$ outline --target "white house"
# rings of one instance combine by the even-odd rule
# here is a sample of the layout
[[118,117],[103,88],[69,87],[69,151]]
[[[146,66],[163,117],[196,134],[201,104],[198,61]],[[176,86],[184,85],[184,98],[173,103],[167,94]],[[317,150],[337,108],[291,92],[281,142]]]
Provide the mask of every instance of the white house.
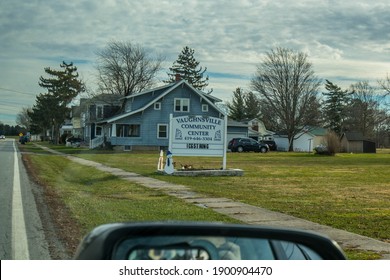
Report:
[[[293,145],[294,151],[301,152],[312,152],[315,147],[321,144],[323,144],[324,140],[324,136],[326,135],[327,131],[326,129],[317,127],[306,127],[302,130],[297,134],[296,134],[293,141]],[[276,133],[274,136],[274,140],[277,146],[279,151],[288,151],[289,147],[289,143],[287,135],[282,133]]]

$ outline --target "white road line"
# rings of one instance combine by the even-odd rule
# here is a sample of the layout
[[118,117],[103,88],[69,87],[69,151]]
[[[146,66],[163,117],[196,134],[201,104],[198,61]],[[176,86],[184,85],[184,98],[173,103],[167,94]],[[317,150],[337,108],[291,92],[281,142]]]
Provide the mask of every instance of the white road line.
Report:
[[15,141],[13,142],[14,154],[14,174],[13,187],[12,210],[12,255],[14,260],[29,260],[29,254],[26,230],[22,199],[20,180],[19,167],[18,157],[17,150],[15,146]]

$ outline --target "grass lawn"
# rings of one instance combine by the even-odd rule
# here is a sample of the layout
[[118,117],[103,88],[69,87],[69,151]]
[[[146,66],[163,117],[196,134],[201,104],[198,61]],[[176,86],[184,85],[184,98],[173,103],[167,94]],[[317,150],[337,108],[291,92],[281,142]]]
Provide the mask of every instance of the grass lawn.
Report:
[[[228,168],[239,168],[245,171],[244,177],[179,177],[160,175],[155,173],[159,153],[134,152],[124,153],[102,152],[50,146],[55,149],[126,170],[135,172],[162,180],[190,186],[193,190],[214,196],[225,197],[310,220],[316,222],[357,233],[384,241],[390,242],[390,153],[385,150],[375,154],[339,154],[334,157],[320,156],[304,153],[282,153],[274,152],[265,154],[249,153],[228,153]],[[83,227],[87,230],[96,224],[121,220],[161,220],[171,219],[194,220],[215,220],[229,222],[228,218],[216,214],[211,211],[183,203],[179,200],[145,188],[120,181],[113,177],[85,167],[81,167],[58,156],[48,155],[28,144],[25,149],[43,154],[31,155],[32,160],[43,169],[42,176],[52,173],[51,178],[43,178],[60,192]],[[222,158],[204,158],[174,157],[177,166],[189,164],[196,168],[220,168]],[[358,252],[352,252],[347,255],[351,258],[372,258],[366,255],[364,257]],[[91,216],[97,217],[91,222]]]
[[[334,157],[318,156],[312,154],[290,153],[273,153],[263,154],[247,153],[241,154],[233,153],[228,155],[228,168],[238,168],[243,169],[245,173],[243,177],[198,177],[194,178],[159,175],[155,174],[158,155],[147,153],[124,153],[112,155],[103,155],[81,154],[79,156],[109,165],[171,182],[190,186],[196,191],[219,197],[226,197],[254,205],[289,214],[316,222],[390,242],[390,154],[340,154]],[[195,158],[175,157],[176,164],[190,164],[196,167],[219,168],[221,160],[217,158]]]
[[61,156],[53,155],[28,155],[32,165],[39,166],[38,172],[40,181],[58,195],[63,201],[81,227],[82,234],[86,234],[90,230],[100,224],[116,222],[133,221],[174,220],[190,220],[209,221],[238,222],[233,219],[217,213],[209,209],[202,209],[193,205],[189,205],[181,200],[158,191],[147,188],[138,184],[122,180],[111,174],[99,171],[94,168],[76,164]]

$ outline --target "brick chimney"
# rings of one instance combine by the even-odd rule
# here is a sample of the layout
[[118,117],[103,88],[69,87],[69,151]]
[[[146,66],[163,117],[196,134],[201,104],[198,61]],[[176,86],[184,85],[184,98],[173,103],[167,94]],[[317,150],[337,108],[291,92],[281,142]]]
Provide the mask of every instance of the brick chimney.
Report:
[[177,82],[181,81],[181,75],[177,73],[176,75],[175,73],[175,81]]

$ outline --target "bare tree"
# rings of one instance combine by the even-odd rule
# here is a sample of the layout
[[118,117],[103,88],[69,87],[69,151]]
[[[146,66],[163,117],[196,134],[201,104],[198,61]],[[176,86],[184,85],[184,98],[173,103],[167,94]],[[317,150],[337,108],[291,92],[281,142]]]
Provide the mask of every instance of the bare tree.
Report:
[[278,48],[267,53],[262,63],[257,66],[257,71],[251,82],[252,89],[258,93],[265,107],[273,111],[275,122],[279,124],[279,128],[285,130],[287,134],[289,142],[289,150],[293,151],[293,141],[294,137],[299,131],[303,127],[313,114],[313,110],[319,105],[317,98],[318,89],[321,81],[314,75],[314,71],[312,65],[308,60],[307,54],[284,48]]
[[16,123],[20,126],[25,128],[28,130],[30,130],[31,124],[31,119],[28,114],[32,111],[32,108],[30,107],[23,107],[19,113],[17,114],[16,119]]
[[374,87],[370,85],[368,81],[362,81],[351,85],[352,98],[350,106],[349,105],[349,110],[348,127],[350,131],[359,131],[364,135],[373,139],[375,138],[375,132],[387,118],[387,115],[381,106],[385,101],[385,94],[378,93]]
[[107,47],[97,53],[98,59],[97,66],[99,86],[100,93],[104,93],[117,94],[127,96],[149,88],[153,86],[155,82],[155,76],[161,69],[161,65],[163,61],[163,57],[153,57],[144,49],[139,45],[126,42],[110,42]]
[[379,80],[378,82],[381,87],[386,93],[386,95],[390,95],[390,76],[388,73],[386,77],[384,80]]

